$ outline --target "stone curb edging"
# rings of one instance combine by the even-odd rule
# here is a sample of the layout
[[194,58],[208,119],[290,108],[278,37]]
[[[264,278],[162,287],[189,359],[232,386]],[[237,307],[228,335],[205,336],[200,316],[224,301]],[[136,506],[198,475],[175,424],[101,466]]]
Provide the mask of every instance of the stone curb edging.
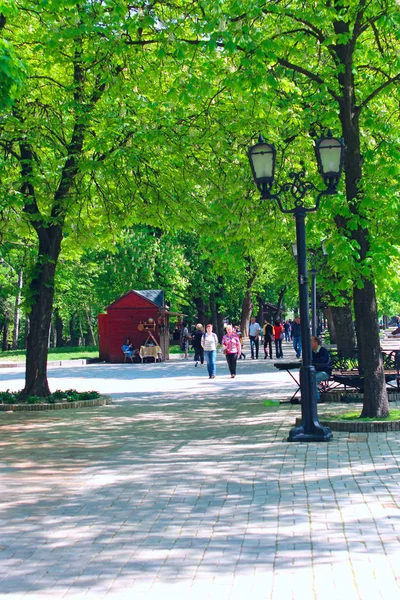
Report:
[[[350,421],[320,420],[321,425],[330,427],[331,431],[336,431],[364,433],[388,432],[395,431],[400,431],[400,421],[390,421],[360,422]],[[301,425],[301,418],[296,418],[296,426]]]
[[0,404],[0,412],[9,412],[32,411],[57,410],[100,406],[111,405],[112,401],[110,397],[102,395],[100,398],[88,400],[84,400],[72,402],[61,402],[52,404],[48,403],[32,404]]
[[[63,367],[73,366],[86,365],[101,362],[98,358],[90,358],[88,359],[73,359],[55,360],[51,360],[47,362],[47,367],[56,366],[65,366]],[[0,368],[12,368],[21,367],[25,368],[26,364],[25,361],[7,362],[0,362]]]
[[[338,403],[345,402],[352,403],[363,402],[364,394],[355,392],[345,392],[343,390],[339,391],[329,391],[321,394],[321,399],[322,403]],[[388,389],[388,395],[389,401],[400,401],[400,392],[395,389]]]

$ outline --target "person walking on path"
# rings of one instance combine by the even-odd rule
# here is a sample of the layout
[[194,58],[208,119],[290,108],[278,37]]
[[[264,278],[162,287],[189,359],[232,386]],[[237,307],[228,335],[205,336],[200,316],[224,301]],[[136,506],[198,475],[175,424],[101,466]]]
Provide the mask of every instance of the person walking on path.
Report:
[[206,331],[202,337],[201,344],[204,351],[204,357],[206,361],[209,377],[211,379],[215,378],[216,372],[216,355],[217,351],[218,339],[217,335],[212,331],[213,325],[208,323],[206,327]]
[[226,357],[230,373],[232,378],[236,378],[236,368],[238,356],[242,355],[241,354],[241,345],[239,337],[233,329],[232,325],[228,324],[226,327],[226,333],[222,339],[223,350]]
[[204,363],[204,351],[202,345],[202,338],[204,334],[203,325],[199,323],[196,327],[195,333],[193,334],[192,341],[192,346],[194,350],[194,355],[195,367],[197,367],[199,362],[203,365]]
[[181,328],[180,335],[180,344],[181,350],[184,354],[184,359],[188,361],[189,340],[190,337],[189,332],[187,326],[183,323]]
[[292,324],[292,332],[293,346],[296,353],[296,358],[301,358],[302,348],[301,331],[300,318],[297,316]]
[[252,317],[249,327],[249,333],[251,352],[251,358],[254,359],[254,358],[258,359],[259,355],[259,339],[261,328],[255,317]]
[[315,372],[316,384],[316,398],[318,402],[320,400],[320,396],[318,388],[318,384],[323,381],[329,380],[332,370],[329,353],[328,353],[327,349],[321,346],[321,340],[315,336],[311,336],[312,356],[312,365],[314,366],[316,373]]
[[282,343],[282,339],[284,335],[283,331],[284,331],[280,321],[276,320],[274,324],[274,328],[273,328],[275,344],[276,354],[276,359],[283,358]]
[[287,342],[289,342],[291,337],[291,329],[290,324],[288,320],[286,320],[284,324],[284,328],[285,340]]
[[264,324],[263,330],[264,342],[264,359],[268,359],[268,349],[269,351],[269,358],[272,359],[272,340],[274,336],[273,331],[273,327],[271,323],[270,323],[268,319],[265,319]]

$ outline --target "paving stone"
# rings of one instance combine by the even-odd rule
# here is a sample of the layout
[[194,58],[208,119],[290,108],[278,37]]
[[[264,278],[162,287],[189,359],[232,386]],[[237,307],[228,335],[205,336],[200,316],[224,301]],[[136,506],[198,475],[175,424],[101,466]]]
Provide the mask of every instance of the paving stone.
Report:
[[[93,365],[82,367],[49,369],[51,388],[97,389],[113,396],[114,405],[66,411],[0,414],[0,491],[3,502],[0,508],[0,596],[10,600],[61,599],[153,600],[164,598],[234,600],[249,597],[253,600],[390,599],[400,598],[400,575],[399,438],[395,432],[352,434],[336,431],[330,444],[290,444],[285,439],[300,409],[287,404],[272,410],[263,407],[263,399],[289,397],[294,390],[290,378],[265,361],[240,361],[237,379],[230,380],[223,357],[218,358],[217,378],[210,384],[204,370],[194,369],[191,362],[174,361],[152,365]],[[22,387],[22,370],[1,369],[0,389]],[[332,407],[321,405],[320,413],[332,411]]]

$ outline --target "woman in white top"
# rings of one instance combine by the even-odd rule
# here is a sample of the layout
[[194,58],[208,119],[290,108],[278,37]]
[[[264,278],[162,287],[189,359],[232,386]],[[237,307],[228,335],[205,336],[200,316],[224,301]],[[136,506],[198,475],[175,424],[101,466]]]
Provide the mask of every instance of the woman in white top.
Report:
[[218,338],[216,334],[212,332],[213,326],[212,324],[207,324],[206,331],[202,337],[201,344],[204,350],[204,354],[210,379],[215,378],[216,372],[216,355],[218,342]]

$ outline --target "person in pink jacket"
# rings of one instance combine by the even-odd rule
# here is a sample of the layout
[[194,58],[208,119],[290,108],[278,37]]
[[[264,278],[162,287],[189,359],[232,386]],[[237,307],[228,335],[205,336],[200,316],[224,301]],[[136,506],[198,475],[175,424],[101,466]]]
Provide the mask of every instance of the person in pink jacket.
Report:
[[241,343],[238,335],[233,329],[232,325],[228,324],[226,327],[226,333],[222,339],[223,350],[226,357],[230,373],[231,373],[231,378],[236,378],[236,370],[237,360],[241,353]]

